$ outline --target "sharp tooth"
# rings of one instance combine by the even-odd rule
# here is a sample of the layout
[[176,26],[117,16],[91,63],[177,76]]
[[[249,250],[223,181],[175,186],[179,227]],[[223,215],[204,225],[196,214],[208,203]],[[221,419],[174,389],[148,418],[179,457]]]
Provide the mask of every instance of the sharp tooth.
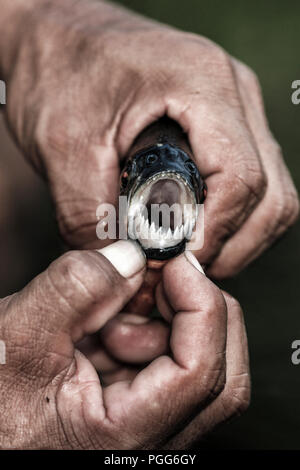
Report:
[[152,221],[150,228],[149,238],[153,239],[154,241],[157,237],[157,232],[155,227],[155,223],[153,222]]
[[141,232],[142,224],[142,219],[140,215],[139,214],[137,218],[136,216],[135,223],[135,232],[136,238],[139,238]]
[[166,232],[162,226],[161,225],[157,231],[158,235],[159,240],[160,239],[166,239],[167,232]]
[[173,239],[179,239],[180,237],[180,230],[178,226],[177,226],[174,232]]
[[183,239],[184,236],[183,233],[184,228],[182,224],[179,230],[179,238],[182,239]]
[[140,215],[138,214],[134,219],[134,224],[135,228],[138,228],[141,224],[142,220]]
[[188,237],[189,230],[190,224],[190,219],[188,219],[184,224],[184,236],[187,237]]
[[194,226],[194,221],[192,219],[188,219],[185,224],[184,230],[185,236],[188,239],[190,239],[192,235],[192,231]]
[[162,234],[161,227],[155,227],[156,239],[157,240],[159,240],[162,236]]
[[194,224],[195,222],[191,219],[189,222],[189,227],[187,236],[189,239],[192,237],[193,227],[194,229]]
[[142,235],[140,235],[142,239],[148,239],[149,237],[149,225],[148,220],[146,220],[141,224],[140,233]]
[[138,218],[139,230],[141,230],[145,222],[145,221],[142,215],[140,214],[139,213]]
[[135,231],[136,226],[136,222],[131,217],[128,221],[128,223],[127,232],[130,238],[136,238],[136,229]]
[[137,226],[135,231],[136,233],[136,238],[140,239],[141,238],[142,230],[142,225],[140,224],[138,227]]
[[147,218],[145,225],[145,236],[148,240],[151,236],[151,227],[149,223],[149,221]]
[[135,219],[131,218],[129,224],[129,235],[135,239],[137,238],[138,221],[136,217]]
[[172,234],[171,228],[169,228],[166,234],[165,238],[168,240],[172,240],[173,237]]

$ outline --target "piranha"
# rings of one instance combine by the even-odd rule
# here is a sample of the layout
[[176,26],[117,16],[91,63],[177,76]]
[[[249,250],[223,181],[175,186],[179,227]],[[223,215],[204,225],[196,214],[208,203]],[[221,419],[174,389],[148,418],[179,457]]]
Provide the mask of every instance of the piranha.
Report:
[[[168,118],[164,117],[149,126],[137,138],[124,161],[120,179],[120,194],[127,197],[127,229],[129,238],[135,239],[142,247],[147,258],[147,270],[144,282],[137,294],[130,301],[126,307],[126,311],[143,315],[151,315],[155,306],[155,290],[161,278],[163,265],[170,259],[180,254],[184,251],[191,236],[197,220],[197,205],[204,203],[207,191],[206,185],[195,164],[192,157],[192,152],[185,133],[177,123]],[[151,209],[155,206],[161,207],[164,205],[170,208],[175,207],[174,212],[169,211],[170,217],[166,221],[160,215],[152,220],[153,216]]]
[[[184,252],[186,244],[190,239],[197,220],[198,210],[198,205],[203,203],[206,196],[207,188],[192,158],[192,152],[185,134],[179,125],[165,116],[142,132],[134,144],[126,160],[121,173],[120,186],[120,194],[127,197],[127,225],[129,237],[138,240],[149,260],[165,261]],[[170,208],[169,217],[164,217],[161,208]]]

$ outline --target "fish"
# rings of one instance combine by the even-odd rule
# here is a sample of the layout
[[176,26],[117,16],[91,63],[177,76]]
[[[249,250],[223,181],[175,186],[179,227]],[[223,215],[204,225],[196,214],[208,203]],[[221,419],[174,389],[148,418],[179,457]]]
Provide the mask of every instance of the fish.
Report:
[[207,187],[192,157],[192,152],[186,136],[180,126],[169,118],[163,118],[146,128],[138,138],[124,164],[120,179],[120,195],[127,197],[127,229],[129,238],[135,239],[142,247],[147,259],[152,260],[165,261],[179,255],[185,250],[186,244],[191,238],[196,222],[198,214],[198,205],[203,204],[207,193]]
[[[138,136],[124,160],[120,176],[120,195],[127,197],[126,225],[129,238],[136,240],[142,248],[147,258],[147,270],[143,285],[135,296],[126,306],[126,311],[143,315],[150,315],[155,306],[155,289],[161,279],[163,266],[171,259],[183,253],[195,229],[198,213],[198,205],[203,204],[207,194],[207,187],[194,160],[192,151],[185,133],[178,123],[165,116],[149,126]],[[169,211],[169,219],[160,217],[161,212],[157,211],[158,217],[154,218],[151,209],[155,207],[174,208],[174,212]]]

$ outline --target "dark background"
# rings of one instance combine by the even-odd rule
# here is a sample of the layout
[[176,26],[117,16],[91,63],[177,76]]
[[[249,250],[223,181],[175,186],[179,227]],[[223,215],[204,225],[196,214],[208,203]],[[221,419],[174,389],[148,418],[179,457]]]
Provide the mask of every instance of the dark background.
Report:
[[[253,386],[252,403],[246,414],[211,434],[200,446],[204,448],[253,449],[300,449],[300,368],[291,364],[291,344],[294,339],[300,339],[300,288],[299,284],[300,226],[299,222],[278,244],[235,279],[222,285],[238,299],[244,308],[249,340]],[[227,51],[253,68],[260,79],[271,129],[282,146],[287,164],[300,190],[300,140],[299,136],[300,118],[300,105],[293,105],[291,101],[291,82],[300,78],[299,60],[300,32],[300,2],[284,1],[184,0],[124,0],[122,3],[137,11],[182,29],[192,31],[206,36],[223,46]],[[46,188],[25,163],[11,141],[0,118],[0,296],[5,296],[20,288],[50,263],[59,253],[61,249],[54,218],[53,208]]]

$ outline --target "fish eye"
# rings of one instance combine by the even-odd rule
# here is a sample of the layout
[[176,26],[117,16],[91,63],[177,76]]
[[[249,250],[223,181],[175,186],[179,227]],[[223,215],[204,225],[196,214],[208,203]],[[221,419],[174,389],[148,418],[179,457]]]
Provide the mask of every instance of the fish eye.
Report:
[[146,159],[146,163],[147,165],[151,165],[156,162],[158,158],[157,155],[153,154],[148,154],[150,155],[147,155]]

